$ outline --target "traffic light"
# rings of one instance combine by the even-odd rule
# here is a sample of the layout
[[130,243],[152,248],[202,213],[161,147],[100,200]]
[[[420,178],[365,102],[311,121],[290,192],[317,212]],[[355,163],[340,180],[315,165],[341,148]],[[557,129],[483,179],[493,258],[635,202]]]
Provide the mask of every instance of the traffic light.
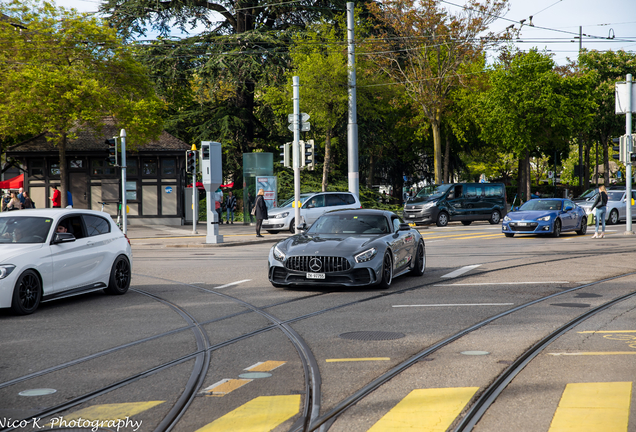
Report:
[[191,150],[187,150],[189,151],[186,151],[186,172],[189,173],[195,173],[196,156],[196,152]]
[[290,163],[290,144],[292,143],[285,143],[284,145],[278,146],[283,149],[283,153],[279,154],[284,157],[283,158],[280,163],[284,165],[284,167],[288,168],[291,166]]
[[106,139],[104,143],[108,145],[108,149],[109,155],[107,159],[109,164],[116,166],[118,165],[117,146],[117,137],[113,137],[112,139]]
[[315,165],[314,144],[314,140],[308,140],[307,142],[303,141],[300,141],[301,159],[301,166],[306,167],[310,170],[314,170]]
[[621,162],[626,163],[627,158],[626,157],[626,148],[624,136],[619,137],[621,138],[613,138],[612,141],[613,144],[620,144],[612,147],[613,151],[615,152],[619,152],[619,154],[614,154],[611,156],[615,159],[619,160]]

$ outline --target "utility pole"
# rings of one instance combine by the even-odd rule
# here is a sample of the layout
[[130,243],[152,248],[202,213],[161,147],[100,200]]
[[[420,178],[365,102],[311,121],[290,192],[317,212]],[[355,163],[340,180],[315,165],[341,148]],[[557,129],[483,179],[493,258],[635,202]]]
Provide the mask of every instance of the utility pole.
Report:
[[627,142],[626,161],[627,159],[626,168],[626,230],[625,234],[634,234],[632,230],[632,170],[631,155],[633,150],[633,138],[631,133],[632,129],[632,113],[634,101],[632,99],[632,75],[628,73],[626,77],[627,91],[627,101],[626,124],[626,136]]
[[[584,179],[583,174],[584,170],[583,163],[583,151],[582,134],[579,133],[578,142],[579,140],[579,185],[581,192],[583,191],[582,187],[584,183]],[[582,50],[582,26],[579,26],[579,55]],[[587,170],[585,175],[588,175]]]
[[[299,77],[294,75],[293,80],[293,149],[292,153],[293,157],[294,187],[294,195],[295,205],[293,206],[295,210],[295,234],[299,233],[298,227],[300,223],[300,151],[299,147],[300,135],[300,125],[299,82]],[[303,158],[304,156],[304,148],[303,150]]]
[[349,191],[359,197],[359,179],[358,156],[358,130],[356,104],[356,80],[355,57],[354,7],[354,2],[347,2],[347,25],[348,59],[349,76],[348,83],[349,106],[348,109],[348,179]]
[[126,133],[125,129],[121,129],[120,133],[121,143],[121,161],[122,195],[121,209],[122,217],[122,230],[123,234],[127,234],[127,208],[126,185],[127,176],[126,167]]

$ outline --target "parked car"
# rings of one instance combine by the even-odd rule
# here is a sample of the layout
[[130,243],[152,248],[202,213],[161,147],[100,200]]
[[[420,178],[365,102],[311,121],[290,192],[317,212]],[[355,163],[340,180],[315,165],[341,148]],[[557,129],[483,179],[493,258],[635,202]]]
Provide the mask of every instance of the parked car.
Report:
[[[627,202],[626,195],[626,191],[625,187],[613,187],[607,191],[608,197],[607,210],[605,214],[606,223],[610,225],[626,220],[626,206]],[[593,195],[593,199],[589,199],[579,203],[579,204],[585,211],[587,215],[591,214],[593,205],[596,198],[597,193]],[[636,219],[636,211],[632,211],[632,220]],[[632,199],[636,199],[636,191],[632,191]]]
[[[313,224],[321,215],[330,210],[345,209],[357,209],[361,208],[361,204],[358,198],[355,194],[348,192],[318,192],[316,193],[304,193],[300,195],[301,206],[300,211],[300,216],[307,225]],[[295,207],[293,207],[294,198],[293,197],[286,201],[279,207],[268,209],[268,219],[263,221],[262,228],[272,234],[276,234],[281,231],[288,230],[295,235]]]
[[290,237],[277,243],[270,251],[268,260],[269,266],[268,277],[273,286],[280,287],[295,285],[313,285],[328,286],[335,285],[354,286],[377,285],[383,288],[388,288],[395,277],[409,272],[415,276],[420,276],[424,273],[426,262],[424,241],[420,233],[405,223],[400,217],[389,211],[364,209],[331,211],[321,216],[307,231]]
[[16,314],[23,315],[35,312],[40,303],[99,290],[116,295],[125,294],[129,288],[131,277],[132,256],[130,243],[108,214],[99,211],[72,209],[32,209],[0,214],[0,308],[11,307]]
[[403,216],[406,221],[417,225],[435,223],[439,226],[445,226],[451,221],[460,221],[465,225],[470,225],[473,221],[482,220],[487,220],[492,224],[497,224],[501,222],[501,218],[507,213],[505,186],[500,183],[459,183],[455,184],[433,185],[424,187],[415,197],[404,204]]
[[562,232],[573,231],[580,235],[586,234],[587,230],[587,217],[584,209],[568,199],[548,198],[550,199],[533,199],[528,201],[516,209],[505,216],[502,223],[502,231],[506,237],[512,237],[516,234],[549,234],[555,237],[559,237]]

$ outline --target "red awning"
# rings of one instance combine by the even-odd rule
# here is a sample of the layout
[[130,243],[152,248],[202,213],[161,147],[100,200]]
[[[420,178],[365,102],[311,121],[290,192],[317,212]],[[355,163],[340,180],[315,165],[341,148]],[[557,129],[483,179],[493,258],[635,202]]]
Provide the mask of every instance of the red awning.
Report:
[[[206,190],[205,189],[202,182],[196,182],[197,189],[204,190]],[[234,186],[234,182],[224,185],[220,185],[220,187],[225,188],[231,188]],[[187,187],[188,188],[192,188],[192,184],[188,184]]]
[[11,179],[10,179],[0,182],[0,189],[18,189],[22,187],[23,187],[24,179],[24,174],[15,177]]

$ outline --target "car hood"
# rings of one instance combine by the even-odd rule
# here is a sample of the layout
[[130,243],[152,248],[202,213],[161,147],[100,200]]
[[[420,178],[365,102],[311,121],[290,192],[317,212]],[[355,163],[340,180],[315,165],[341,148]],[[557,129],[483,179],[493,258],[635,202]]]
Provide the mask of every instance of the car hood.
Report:
[[433,197],[429,196],[429,197],[418,197],[410,199],[405,203],[405,207],[411,205],[420,205],[425,204],[431,202],[435,202],[437,201],[442,197],[438,196]]
[[358,236],[344,236],[336,234],[310,235],[296,235],[278,243],[279,248],[284,254],[303,255],[317,255],[340,256],[351,255],[360,251],[371,242],[377,239],[379,236],[370,235]]
[[539,210],[535,211],[517,211],[508,213],[507,215],[510,219],[515,220],[535,220],[541,217],[552,215],[557,215],[558,211],[544,211]]
[[268,209],[267,214],[268,212],[268,218],[274,215],[277,215],[282,213],[287,212],[293,213],[296,209],[292,207],[286,207],[278,208],[280,207],[275,207],[273,208]]
[[33,244],[34,243],[26,244],[5,243],[0,246],[0,264],[11,264],[11,260],[17,256],[37,250],[43,247],[43,243],[39,243]]

